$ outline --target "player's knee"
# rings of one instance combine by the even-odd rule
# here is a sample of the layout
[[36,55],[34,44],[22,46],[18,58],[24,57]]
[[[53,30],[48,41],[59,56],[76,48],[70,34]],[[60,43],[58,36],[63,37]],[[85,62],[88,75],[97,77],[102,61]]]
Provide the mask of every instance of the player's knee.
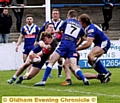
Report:
[[64,63],[63,66],[64,70],[66,67],[66,65]]
[[90,54],[88,56],[88,61],[89,61],[93,62],[94,60],[94,56]]
[[64,62],[63,67],[64,69],[70,67],[69,64],[65,63]]
[[27,74],[29,75],[26,75],[26,78],[27,80],[32,79],[33,76],[31,74]]
[[58,64],[62,65],[62,59],[59,59],[58,62]]

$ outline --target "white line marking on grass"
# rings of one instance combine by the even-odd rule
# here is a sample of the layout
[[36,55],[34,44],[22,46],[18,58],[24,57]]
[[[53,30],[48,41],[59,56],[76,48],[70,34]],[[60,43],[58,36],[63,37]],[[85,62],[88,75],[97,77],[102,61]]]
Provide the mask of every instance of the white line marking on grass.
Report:
[[[17,84],[19,85],[16,84],[15,86],[24,87],[25,88],[29,88],[41,90],[54,91],[63,92],[67,92],[78,93],[85,94],[89,94],[97,96],[102,96],[111,97],[115,98],[113,97],[120,98],[120,95],[116,95],[114,94],[112,95],[100,93],[88,92],[81,91],[71,90],[69,89],[63,90],[52,88],[42,88],[45,86],[39,87],[40,86],[37,87],[24,85],[20,84],[21,85]],[[4,85],[6,84],[2,84],[0,85]],[[11,86],[12,86],[12,85],[11,84]]]
[[100,93],[89,92],[79,91],[74,90],[74,91],[69,89],[63,90],[51,88],[47,89],[48,88],[43,88],[43,86],[41,87],[35,87],[23,85],[16,85],[22,87],[35,89],[44,90],[55,91],[64,92],[68,92],[77,93],[86,94],[90,94],[100,96],[113,97],[120,98],[120,95],[113,95],[115,94],[112,95]]

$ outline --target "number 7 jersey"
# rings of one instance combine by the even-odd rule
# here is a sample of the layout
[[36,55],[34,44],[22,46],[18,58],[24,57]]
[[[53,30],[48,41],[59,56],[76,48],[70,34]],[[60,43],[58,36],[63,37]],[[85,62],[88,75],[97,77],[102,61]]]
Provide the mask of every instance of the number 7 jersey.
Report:
[[70,37],[72,41],[76,42],[78,37],[83,36],[85,34],[81,24],[75,19],[69,18],[71,19],[66,19],[63,23],[59,29],[63,31],[63,35],[62,39],[64,40],[66,37],[67,36],[69,40]]

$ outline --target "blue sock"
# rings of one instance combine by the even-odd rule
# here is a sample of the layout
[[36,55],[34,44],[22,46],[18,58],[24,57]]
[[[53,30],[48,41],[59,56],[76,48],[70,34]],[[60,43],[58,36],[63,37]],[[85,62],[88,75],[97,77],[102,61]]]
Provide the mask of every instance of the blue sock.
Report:
[[102,73],[106,73],[104,74],[108,73],[108,69],[107,71],[106,69],[103,65],[100,60],[98,60],[95,65],[96,65],[94,69],[99,73],[101,74]]
[[50,73],[52,68],[49,66],[49,63],[48,66],[46,68],[43,79],[42,80],[42,81],[46,81]]
[[22,80],[24,79],[23,76],[20,76],[19,79]]
[[15,81],[17,79],[13,77],[11,78]]
[[82,79],[83,82],[85,78],[85,77],[82,72],[82,71],[78,69],[74,72]]

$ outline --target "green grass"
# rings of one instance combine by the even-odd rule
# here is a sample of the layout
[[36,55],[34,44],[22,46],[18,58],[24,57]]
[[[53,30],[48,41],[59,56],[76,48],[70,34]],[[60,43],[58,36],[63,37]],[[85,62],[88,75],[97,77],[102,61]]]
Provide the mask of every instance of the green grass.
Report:
[[[33,85],[37,82],[41,81],[42,77],[44,73],[44,70],[41,70],[39,74],[37,76],[30,80],[23,81],[22,84],[18,85],[15,85],[14,83],[10,85],[7,83],[7,80],[10,79],[15,72],[16,71],[0,71],[0,97],[1,95],[0,102],[3,95],[4,96],[97,96],[98,102],[99,103],[120,103],[120,78],[119,80],[120,69],[118,68],[114,68],[110,69],[109,67],[109,69],[112,73],[111,80],[110,82],[105,84],[101,84],[100,81],[94,79],[90,80],[91,85],[89,86],[84,86],[82,82],[82,81],[77,80],[72,74],[72,77],[73,85],[69,86],[61,86],[61,84],[65,79],[64,70],[62,73],[63,77],[62,78],[58,78],[57,75],[57,70],[53,70],[52,72],[52,76],[54,77],[48,79],[47,82],[46,86],[38,87],[34,87]],[[93,69],[82,69],[84,73],[89,72],[96,73]]]

